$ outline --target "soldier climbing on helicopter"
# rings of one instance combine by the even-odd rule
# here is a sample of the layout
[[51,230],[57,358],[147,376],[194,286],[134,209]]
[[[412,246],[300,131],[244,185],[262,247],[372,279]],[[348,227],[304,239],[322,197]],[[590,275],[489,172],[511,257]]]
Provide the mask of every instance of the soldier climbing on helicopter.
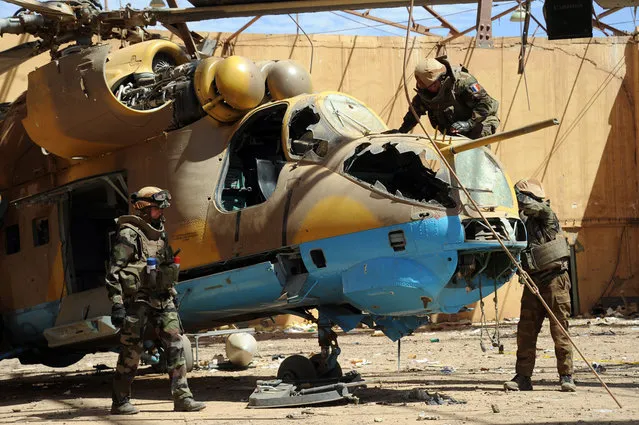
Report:
[[[463,67],[453,69],[445,58],[435,58],[421,59],[415,68],[416,89],[417,93],[413,98],[411,104],[419,116],[427,113],[432,126],[445,134],[458,134],[474,139],[494,134],[500,123],[497,114],[499,104],[497,100],[493,99],[471,74]],[[398,130],[391,130],[391,132],[407,133],[415,127],[417,120],[410,109],[403,119],[403,123]]]
[[143,348],[144,334],[147,329],[154,329],[167,355],[167,366],[170,379],[175,411],[198,411],[207,407],[204,403],[195,401],[188,385],[180,322],[174,298],[177,293],[174,288],[179,272],[173,252],[169,245],[164,226],[163,209],[170,206],[171,197],[168,191],[153,187],[145,187],[130,196],[136,215],[127,215],[117,218],[118,228],[117,242],[112,250],[106,281],[109,297],[113,304],[111,318],[113,325],[121,329],[121,347],[113,383],[111,414],[135,414],[140,411],[130,403],[131,385],[136,373]]

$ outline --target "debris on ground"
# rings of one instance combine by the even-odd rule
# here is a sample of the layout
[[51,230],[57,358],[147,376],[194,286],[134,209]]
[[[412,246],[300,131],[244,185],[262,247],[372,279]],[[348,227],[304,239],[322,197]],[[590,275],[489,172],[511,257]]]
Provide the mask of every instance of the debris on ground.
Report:
[[415,388],[410,391],[408,395],[408,399],[413,400],[425,401],[427,405],[437,405],[460,404],[466,404],[466,401],[457,400],[451,396],[446,395],[438,392],[429,392],[428,390],[420,388]]
[[590,332],[590,335],[593,336],[613,336],[617,334],[611,329],[607,329],[609,330],[598,332]]
[[386,335],[380,330],[376,330],[371,333],[372,338],[373,337],[381,337]]
[[495,404],[491,404],[491,408],[494,414],[495,413],[500,413],[500,411],[499,407]]
[[292,334],[299,333],[313,333],[317,332],[317,325],[314,323],[308,323],[306,324],[296,324],[288,327],[284,329],[284,333]]
[[455,368],[451,366],[445,366],[441,368],[440,372],[447,375],[455,372]]
[[422,411],[418,414],[417,421],[430,420],[439,420],[440,418],[440,416],[434,415],[427,415],[426,412]]
[[598,373],[602,373],[606,371],[606,367],[603,365],[597,362],[593,362],[592,365],[593,369]]
[[381,418],[374,418],[374,422],[379,423],[383,422],[383,419]]

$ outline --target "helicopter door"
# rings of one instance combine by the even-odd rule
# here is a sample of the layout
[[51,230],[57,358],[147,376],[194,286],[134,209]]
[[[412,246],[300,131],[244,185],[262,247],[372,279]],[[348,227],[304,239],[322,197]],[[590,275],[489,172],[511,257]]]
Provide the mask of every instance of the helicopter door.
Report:
[[121,215],[128,213],[128,202],[126,185],[122,174],[97,177],[72,189],[69,193],[63,206],[64,214],[65,229],[70,248],[67,252],[67,268],[71,270],[71,274],[68,278],[68,288],[70,293],[77,293],[96,288],[104,287],[104,281],[112,243],[115,236],[116,226],[115,219]]
[[234,133],[230,142],[225,169],[220,180],[221,184],[218,189],[218,203],[222,210],[235,215],[235,243],[234,256],[241,256],[264,252],[275,247],[280,247],[282,243],[282,228],[286,198],[284,191],[280,187],[284,180],[281,176],[287,163],[282,150],[281,136],[283,120],[288,104],[277,104],[268,108],[257,111]]
[[67,243],[64,255],[68,295],[64,297],[54,327],[43,330],[50,348],[92,341],[111,336],[116,332],[109,319],[111,305],[107,295],[104,283],[111,247],[115,238],[116,228],[115,218],[128,213],[127,189],[123,174],[119,173],[87,179],[72,184],[68,193],[60,203],[62,213],[61,228],[61,236]]

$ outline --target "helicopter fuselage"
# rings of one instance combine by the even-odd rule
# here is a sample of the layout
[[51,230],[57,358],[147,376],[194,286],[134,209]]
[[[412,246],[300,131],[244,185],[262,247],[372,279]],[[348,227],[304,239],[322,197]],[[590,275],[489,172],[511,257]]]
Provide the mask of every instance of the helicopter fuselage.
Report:
[[[178,289],[183,327],[191,333],[225,323],[285,313],[305,315],[310,308],[319,308],[320,315],[347,331],[362,323],[382,329],[393,341],[413,331],[433,313],[456,313],[480,299],[480,287],[486,296],[512,278],[513,266],[454,182],[435,150],[424,136],[379,134],[388,128],[369,107],[343,93],[327,92],[303,95],[266,103],[250,111],[235,125],[224,125],[209,115],[133,144],[117,137],[141,115],[133,110],[117,129],[118,116],[86,123],[74,155],[73,120],[62,117],[59,102],[50,100],[60,93],[28,92],[23,124],[34,141],[47,149],[32,160],[49,162],[47,169],[3,188],[2,199],[9,200],[3,226],[5,249],[0,255],[0,287],[5,356],[20,355],[21,348],[29,347],[86,352],[112,348],[116,330],[109,321],[110,307],[103,284],[105,262],[116,231],[113,219],[128,212],[127,192],[152,184],[170,190],[174,204],[164,213],[172,247],[181,249],[182,267]],[[516,255],[526,246],[526,233],[518,216],[511,182],[490,150],[481,147],[447,158],[504,243]],[[77,89],[92,101],[92,76],[88,66]],[[34,116],[28,106],[37,100],[51,109],[35,108],[41,114]],[[105,130],[114,134],[111,148],[99,139]],[[134,127],[137,134],[155,130],[152,117],[148,127]],[[70,161],[45,155],[59,148]],[[48,128],[68,132],[65,141]],[[72,79],[71,67],[62,78]],[[29,78],[38,88],[38,75]],[[97,134],[94,146],[88,139]]]

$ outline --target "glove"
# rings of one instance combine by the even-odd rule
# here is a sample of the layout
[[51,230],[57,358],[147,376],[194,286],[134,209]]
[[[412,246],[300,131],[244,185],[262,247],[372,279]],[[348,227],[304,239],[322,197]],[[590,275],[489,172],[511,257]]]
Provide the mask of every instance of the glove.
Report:
[[391,130],[387,130],[381,133],[382,134],[396,134],[401,132],[397,129],[389,129]]
[[115,327],[122,328],[126,315],[126,310],[123,304],[116,303],[112,305],[111,319],[112,323]]
[[451,127],[454,132],[457,133],[468,133],[472,128],[472,124],[468,121],[458,121],[454,123],[453,123]]

